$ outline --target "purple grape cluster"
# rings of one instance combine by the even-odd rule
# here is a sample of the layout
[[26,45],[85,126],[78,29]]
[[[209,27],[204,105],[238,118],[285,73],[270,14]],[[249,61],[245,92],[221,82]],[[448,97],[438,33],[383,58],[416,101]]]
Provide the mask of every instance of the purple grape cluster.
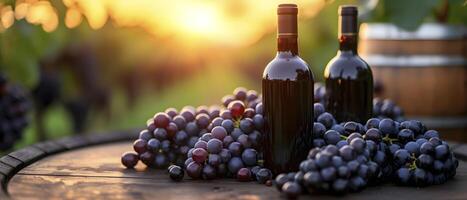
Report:
[[[289,197],[295,197],[302,193],[307,192],[313,193],[320,192],[339,194],[358,191],[367,186],[390,181],[398,184],[412,186],[425,186],[442,183],[455,176],[458,165],[458,161],[450,150],[448,144],[440,139],[439,133],[434,130],[428,130],[421,122],[414,120],[399,122],[393,119],[387,118],[382,119],[376,118],[369,119],[365,125],[355,122],[337,123],[333,116],[325,111],[321,103],[315,103],[315,121],[313,131],[313,143],[316,147],[310,151],[308,159],[302,162],[298,172],[278,175],[274,181],[279,190]],[[350,169],[351,173],[346,172]]]
[[[185,173],[193,179],[211,179],[229,177],[235,178],[240,181],[249,181],[256,180],[261,184],[272,185],[273,181],[277,188],[288,197],[294,198],[303,193],[327,193],[340,194],[359,191],[368,186],[391,181],[402,185],[423,186],[443,183],[454,176],[458,163],[446,142],[442,141],[435,130],[428,130],[421,122],[413,120],[402,121],[402,111],[392,101],[375,99],[377,112],[375,117],[362,124],[355,122],[337,122],[331,113],[327,113],[322,103],[314,103],[313,149],[310,150],[308,158],[301,163],[299,171],[279,175],[272,181],[273,175],[270,170],[262,167],[262,156],[261,141],[264,126],[263,109],[260,95],[255,91],[241,88],[234,89],[234,94],[223,96],[221,106],[200,106],[196,108],[187,105],[179,113],[174,107],[157,114],[147,122],[147,128],[142,131],[133,146],[136,153],[125,153],[122,157],[122,164],[131,169],[140,160],[148,166],[159,168],[167,167],[170,178],[175,181],[181,181]],[[325,96],[324,88],[317,87],[314,92]],[[317,101],[321,101],[319,95]]]
[[131,168],[140,160],[147,166],[157,168],[164,168],[172,164],[176,164],[182,166],[186,158],[186,156],[190,148],[193,148],[194,144],[198,141],[200,134],[207,132],[207,128],[212,118],[218,116],[220,112],[219,108],[215,106],[210,107],[202,106],[195,108],[191,106],[186,106],[179,112],[173,108],[169,108],[164,112],[156,113],[153,118],[147,120],[147,128],[141,131],[138,139],[134,142],[133,147],[135,152],[131,152],[125,153],[122,157],[122,162],[126,167]]
[[[399,122],[401,122],[405,120],[403,110],[395,103],[392,100],[388,99],[382,99],[377,97],[373,99],[373,117],[382,119],[385,118],[390,118]],[[317,103],[321,103],[322,105],[326,105],[326,89],[324,84],[320,83],[315,83],[314,88],[314,102]],[[317,115],[314,116],[317,117]]]
[[21,139],[23,131],[28,124],[29,124],[29,120],[27,114],[31,107],[30,101],[28,100],[26,95],[23,89],[15,85],[8,84],[7,79],[0,73],[0,151],[7,150],[11,149],[17,140]]
[[[201,135],[197,142],[189,151],[187,155],[188,159],[185,162],[185,168],[188,176],[195,179],[213,179],[219,177],[235,177],[240,181],[250,181],[256,179],[261,182],[265,182],[273,177],[271,172],[258,166],[261,155],[260,145],[264,123],[261,99],[256,91],[242,88],[237,88],[232,95],[227,95],[222,98],[222,103],[226,109],[222,109],[219,116],[215,117],[208,126],[208,132]],[[268,173],[259,173],[261,170],[270,172]],[[269,175],[264,178],[265,175]]]
[[[184,169],[189,177],[196,179],[212,179],[220,177],[235,177],[241,181],[257,180],[261,183],[265,183],[272,179],[272,173],[268,170],[260,167],[262,130],[264,125],[263,108],[260,95],[255,91],[240,87],[235,89],[233,94],[222,98],[222,106],[200,106],[196,108],[187,105],[178,113],[174,108],[169,108],[163,113],[158,113],[147,122],[147,128],[141,132],[139,138],[133,144],[135,153],[131,152],[125,153],[122,157],[122,164],[131,169],[140,160],[149,167],[164,168],[170,164],[174,164]],[[176,181],[180,180],[180,170],[171,166],[169,172],[170,177],[176,177]]]
[[[361,134],[357,133],[353,133],[345,140],[340,140],[339,145],[331,144],[318,148],[311,149],[307,159],[300,164],[300,169],[297,173],[281,174],[276,177],[275,182],[277,188],[289,197],[295,197],[299,195],[303,192],[314,193],[323,193],[342,194],[348,192],[353,192],[360,191],[368,185],[368,182],[378,176],[379,172],[379,165],[370,159],[370,153]],[[300,189],[298,193],[295,187],[290,188],[292,184],[296,184]]]

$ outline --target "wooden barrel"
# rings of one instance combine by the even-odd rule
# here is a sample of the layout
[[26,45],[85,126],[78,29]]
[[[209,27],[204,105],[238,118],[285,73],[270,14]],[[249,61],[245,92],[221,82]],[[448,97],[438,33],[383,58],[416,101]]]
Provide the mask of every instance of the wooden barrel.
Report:
[[422,24],[418,30],[411,32],[405,31],[391,24],[362,24],[360,31],[360,37],[359,52],[372,68],[375,84],[383,86],[379,96],[392,99],[402,107],[409,118],[419,119],[427,124],[429,128],[440,129],[452,138],[467,141],[467,65],[467,30],[465,26],[444,25],[432,23]]

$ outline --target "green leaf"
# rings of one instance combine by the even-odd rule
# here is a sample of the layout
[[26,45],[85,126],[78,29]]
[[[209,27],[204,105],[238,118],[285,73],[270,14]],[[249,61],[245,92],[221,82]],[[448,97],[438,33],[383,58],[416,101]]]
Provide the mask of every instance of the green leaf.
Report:
[[391,22],[400,27],[407,30],[415,30],[424,20],[427,16],[431,14],[434,8],[438,5],[440,0],[385,0],[384,3],[385,13],[388,17],[389,22]]

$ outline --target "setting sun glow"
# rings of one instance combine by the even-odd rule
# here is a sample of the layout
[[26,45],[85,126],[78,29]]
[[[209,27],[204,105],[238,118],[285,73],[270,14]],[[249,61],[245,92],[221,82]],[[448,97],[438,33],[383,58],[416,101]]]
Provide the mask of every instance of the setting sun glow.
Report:
[[[278,4],[286,2],[282,0],[238,0],[234,1],[224,0],[213,1],[209,0],[185,0],[181,1],[141,0],[130,1],[126,0],[61,0],[66,9],[62,11],[55,8],[57,2],[30,0],[17,0],[13,8],[9,5],[0,5],[1,28],[5,29],[11,26],[15,19],[20,20],[24,18],[30,23],[40,25],[47,32],[54,31],[60,24],[64,24],[67,28],[74,28],[79,26],[86,20],[89,27],[93,29],[98,29],[110,22],[113,26],[126,27],[140,27],[157,37],[163,37],[177,38],[185,44],[198,45],[202,38],[202,43],[211,42],[221,45],[240,46],[255,42],[265,34],[275,31],[275,9]],[[320,9],[326,0],[292,0],[287,3],[298,3],[301,7],[301,17],[310,17]],[[62,21],[58,20],[61,11],[66,18]]]

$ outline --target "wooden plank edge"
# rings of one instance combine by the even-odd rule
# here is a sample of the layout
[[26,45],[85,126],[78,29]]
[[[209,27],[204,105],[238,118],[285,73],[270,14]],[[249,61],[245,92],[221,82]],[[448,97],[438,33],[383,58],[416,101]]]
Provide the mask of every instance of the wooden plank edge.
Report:
[[37,143],[10,153],[0,158],[0,199],[10,199],[7,189],[8,182],[16,173],[25,167],[45,157],[65,151],[102,144],[136,139],[140,129],[130,129],[132,130],[119,131],[115,131],[111,133],[100,133],[81,135],[67,137],[55,140]]

